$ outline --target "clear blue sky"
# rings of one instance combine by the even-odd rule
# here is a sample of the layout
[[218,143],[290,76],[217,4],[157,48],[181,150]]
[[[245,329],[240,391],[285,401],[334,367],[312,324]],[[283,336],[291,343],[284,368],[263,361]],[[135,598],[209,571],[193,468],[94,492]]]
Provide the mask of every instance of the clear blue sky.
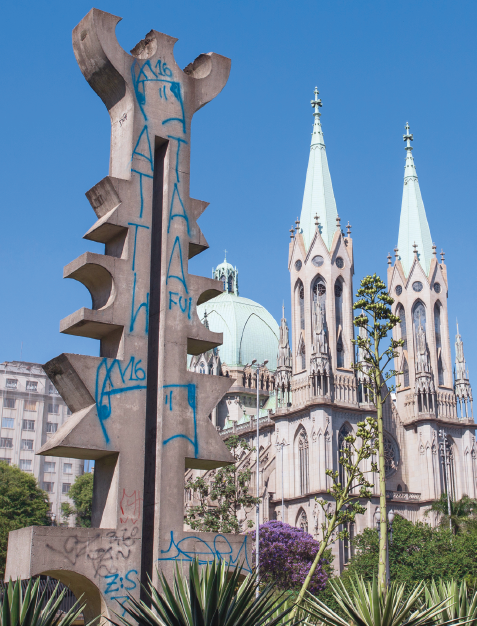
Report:
[[[290,288],[287,267],[289,229],[301,208],[312,123],[311,100],[316,83],[323,101],[322,121],[335,194],[342,223],[352,223],[356,262],[355,291],[360,277],[375,272],[385,275],[387,255],[397,243],[405,152],[402,137],[407,119],[414,134],[414,155],[431,231],[439,250],[444,248],[448,265],[451,336],[455,335],[454,319],[458,316],[471,378],[477,385],[475,253],[476,141],[476,1],[426,0],[373,1],[335,0],[285,2],[278,0],[140,2],[104,0],[96,7],[123,17],[116,34],[127,51],[152,28],[180,38],[174,52],[182,68],[202,52],[214,51],[232,58],[232,71],[225,90],[193,118],[191,195],[211,203],[200,222],[211,248],[191,262],[190,271],[210,275],[212,266],[222,261],[224,247],[229,261],[239,267],[241,295],[259,301],[279,319],[283,298],[289,311]],[[80,283],[62,279],[62,266],[96,245],[81,238],[95,220],[84,193],[108,173],[110,123],[105,106],[87,84],[77,66],[71,46],[71,30],[91,8],[90,0],[35,2],[20,0],[2,6],[3,96],[1,100],[2,138],[2,236],[0,250],[2,277],[0,360],[18,360],[23,341],[23,359],[42,363],[62,352],[99,353],[96,341],[58,334],[59,320],[82,306],[90,306],[90,295]]]

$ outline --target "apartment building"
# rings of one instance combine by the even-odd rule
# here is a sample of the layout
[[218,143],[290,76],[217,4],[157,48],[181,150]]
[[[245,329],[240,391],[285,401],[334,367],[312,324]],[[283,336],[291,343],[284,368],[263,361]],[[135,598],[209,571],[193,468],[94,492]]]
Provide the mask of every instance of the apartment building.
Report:
[[[40,485],[48,494],[50,501],[50,509],[53,522],[61,523],[61,503],[66,501],[71,502],[68,495],[70,488],[76,477],[84,472],[84,460],[34,455],[47,440],[72,414],[39,364],[15,361],[0,363],[0,397],[1,405],[0,460],[18,466],[24,471],[32,473],[37,479]],[[74,524],[74,520],[70,519],[70,524]]]

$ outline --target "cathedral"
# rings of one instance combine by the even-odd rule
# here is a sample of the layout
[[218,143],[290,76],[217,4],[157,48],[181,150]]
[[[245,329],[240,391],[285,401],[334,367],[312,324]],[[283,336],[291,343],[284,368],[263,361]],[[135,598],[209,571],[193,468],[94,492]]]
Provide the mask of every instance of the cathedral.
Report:
[[[233,386],[209,417],[224,438],[237,433],[260,451],[260,520],[278,519],[303,529],[319,540],[324,514],[315,497],[329,501],[327,469],[341,471],[338,459],[347,434],[356,431],[358,422],[376,413],[360,375],[351,366],[363,357],[354,349],[353,298],[354,251],[349,222],[344,233],[335,201],[320,117],[321,102],[316,88],[312,103],[314,121],[301,215],[290,232],[288,263],[291,293],[290,331],[283,311],[280,326],[263,306],[239,295],[238,270],[225,260],[213,270],[213,277],[223,282],[223,294],[197,308],[201,321],[213,331],[223,333],[223,346],[191,358],[189,368],[203,374],[233,377]],[[477,497],[477,452],[471,392],[462,339],[457,328],[455,343],[455,366],[453,370],[447,309],[448,283],[443,251],[439,258],[432,240],[413,157],[412,134],[406,124],[404,181],[398,240],[393,259],[388,255],[387,285],[394,302],[392,309],[402,322],[394,329],[394,338],[405,340],[395,365],[397,371],[396,390],[386,402],[384,414],[387,496],[390,509],[412,521],[421,520],[434,524],[437,520],[427,514],[430,504],[448,490],[452,498]],[[376,524],[376,511],[379,505],[378,476],[371,474],[375,490],[364,515],[359,515],[349,529],[350,537]],[[342,540],[333,545],[335,571],[339,573],[353,553],[350,540]],[[256,452],[250,452],[239,460],[240,466],[252,468],[251,487],[255,487]],[[185,507],[194,503],[194,494],[185,492]],[[254,512],[240,511],[242,519],[254,519]],[[257,376],[252,360],[264,365]],[[255,435],[258,418],[260,435],[258,446]],[[198,471],[188,470],[186,479]]]

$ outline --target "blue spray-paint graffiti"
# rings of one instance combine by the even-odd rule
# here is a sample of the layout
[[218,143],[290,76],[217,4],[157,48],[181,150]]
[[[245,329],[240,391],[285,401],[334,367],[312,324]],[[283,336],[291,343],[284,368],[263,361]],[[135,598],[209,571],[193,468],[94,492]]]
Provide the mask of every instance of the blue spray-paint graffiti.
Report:
[[105,423],[111,415],[112,410],[111,401],[112,396],[137,390],[146,389],[146,384],[142,384],[146,379],[146,372],[140,365],[142,361],[136,360],[134,356],[131,356],[125,368],[120,367],[122,362],[116,359],[112,360],[108,363],[108,359],[104,358],[97,367],[95,389],[95,399],[97,407],[97,412],[101,428],[107,444],[111,441],[106,428]]
[[133,151],[131,160],[136,156],[144,159],[149,162],[150,168],[152,172],[154,167],[153,158],[147,123],[143,128],[140,134]]
[[171,69],[167,67],[167,64],[158,59],[153,69],[149,59],[140,66],[135,59],[131,67],[131,74],[136,98],[145,121],[149,120],[145,111],[146,104],[146,83],[152,82],[159,83],[158,95],[168,101],[166,86],[169,88],[169,93],[173,95],[175,100],[179,105],[181,113],[181,117],[171,117],[163,120],[162,125],[176,121],[181,124],[183,133],[186,134],[186,126],[184,106],[180,83],[171,79],[173,74]]
[[185,220],[187,227],[188,236],[190,234],[189,225],[189,221],[178,187],[177,183],[174,183],[173,193],[171,199],[169,216],[168,229],[168,234],[170,231],[171,223],[173,219],[177,218],[181,218]]
[[153,176],[139,171],[135,169],[130,170],[134,173],[138,174],[140,178],[139,181],[140,203],[140,207],[139,218],[143,217],[144,200],[143,179],[144,178],[152,180],[153,180]]
[[124,602],[128,599],[128,595],[113,595],[119,593],[123,590],[129,592],[137,588],[137,583],[133,576],[138,576],[137,570],[131,569],[122,577],[118,573],[104,576],[106,583],[106,587],[104,591],[104,595],[111,600],[115,600],[122,606],[123,610],[122,616],[126,616],[126,611],[124,608]]
[[135,226],[134,243],[133,256],[132,265],[132,269],[134,272],[135,268],[136,251],[137,241],[137,236],[138,230],[139,228],[143,228],[149,230],[149,226],[147,226],[139,224],[129,222],[128,225],[131,226]]
[[222,534],[218,534],[214,537],[213,542],[209,542],[198,536],[187,536],[177,542],[174,538],[174,531],[170,532],[170,543],[167,550],[161,550],[162,556],[158,558],[158,561],[191,561],[197,557],[200,565],[209,563],[215,559],[223,560],[228,564],[234,566],[241,565],[244,572],[251,573],[252,569],[248,560],[247,549],[247,543],[248,537],[245,535],[239,549],[235,548],[236,554],[234,557],[234,548],[227,537]]
[[131,310],[131,318],[130,323],[129,332],[133,332],[136,320],[139,313],[144,306],[145,318],[145,334],[148,335],[149,313],[149,293],[146,294],[146,301],[141,303],[135,311],[136,284],[136,272],[134,273],[133,288]]
[[[183,314],[187,313],[188,319],[191,319],[191,315],[192,297],[184,297],[177,292],[169,291],[169,310],[172,310],[173,305],[178,306]],[[174,297],[178,297],[180,300],[174,300]],[[181,304],[184,299],[184,306]]]
[[176,166],[175,164],[175,166],[176,178],[177,182],[180,182],[179,171],[179,160],[181,143],[187,144],[188,142],[182,138],[168,135],[168,138],[177,141]]
[[[165,395],[165,403],[171,412],[173,411],[173,401],[174,391],[187,390],[187,402],[192,411],[194,435],[193,439],[182,433],[176,434],[163,441],[163,445],[166,445],[173,440],[180,438],[184,438],[192,444],[194,451],[194,457],[197,458],[199,453],[199,447],[197,431],[196,406],[196,384],[172,384],[170,385],[164,385],[163,389],[168,390]],[[177,403],[179,410],[181,405],[178,398]]]
[[[169,261],[167,274],[166,279],[166,286],[170,279],[176,279],[181,282],[184,287],[186,294],[188,294],[188,290],[183,268],[182,250],[179,236],[176,236],[172,249]],[[180,266],[180,275],[171,273],[171,264],[172,266],[173,262],[177,269],[172,271],[178,271],[178,266]]]

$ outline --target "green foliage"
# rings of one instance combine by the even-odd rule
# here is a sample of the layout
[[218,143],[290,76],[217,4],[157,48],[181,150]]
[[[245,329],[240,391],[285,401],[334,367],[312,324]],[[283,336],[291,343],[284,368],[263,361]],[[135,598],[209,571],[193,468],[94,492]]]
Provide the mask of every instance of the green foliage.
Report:
[[59,607],[66,593],[66,588],[58,594],[58,585],[43,609],[42,606],[45,600],[46,585],[42,594],[39,589],[40,578],[30,579],[24,594],[22,593],[21,580],[14,582],[10,580],[5,590],[4,595],[0,603],[0,626],[70,626],[80,615],[86,606],[77,601],[67,613],[59,613]]
[[[464,495],[459,501],[454,502],[450,500],[450,521],[454,533],[466,531],[477,531],[477,500]],[[435,501],[426,513],[426,515],[431,511],[436,512],[440,514],[440,524],[448,528],[449,526],[449,509],[448,505],[447,494],[443,492],[439,500]]]
[[390,307],[394,302],[381,278],[375,274],[362,279],[357,294],[358,299],[353,306],[354,310],[361,309],[361,314],[354,319],[355,326],[366,331],[352,341],[360,349],[361,355],[360,361],[352,367],[363,375],[362,382],[375,405],[377,414],[379,487],[381,516],[378,576],[378,584],[380,591],[384,590],[386,583],[387,523],[384,445],[383,405],[394,388],[386,386],[387,380],[400,373],[392,369],[387,369],[390,362],[399,356],[397,349],[403,346],[405,340],[395,340],[391,337],[388,347],[381,352],[380,343],[387,338],[387,334],[400,322],[400,318],[393,314]]
[[[441,578],[445,580],[455,579],[460,580],[467,578],[471,580],[477,576],[477,532],[462,532],[454,536],[445,525],[434,528],[423,522],[413,523],[396,514],[393,524],[393,540],[389,547],[389,559],[391,580],[406,584],[409,589],[418,581],[430,582],[434,579]],[[369,580],[376,575],[378,568],[379,541],[377,529],[367,528],[353,540],[356,552],[342,576],[343,580],[352,579],[357,575]]]
[[61,510],[63,518],[68,519],[69,516],[76,515],[76,527],[91,527],[92,506],[93,494],[93,483],[94,477],[93,473],[84,473],[76,478],[67,495],[73,500],[74,508],[67,502],[61,503]]
[[[247,453],[254,450],[245,440],[233,435],[226,440],[226,445],[236,462],[218,469],[209,481],[201,477],[188,481],[184,488],[192,490],[199,501],[199,505],[191,506],[186,511],[185,520],[192,530],[203,531],[233,533],[242,533],[245,527],[253,528],[253,520],[247,520],[247,516],[259,500],[248,493],[250,489],[251,468],[238,469],[238,461],[243,452]],[[241,508],[245,513],[245,520],[238,520],[238,513]]]
[[436,624],[445,624],[452,620],[457,620],[466,621],[469,626],[476,626],[477,622],[477,592],[474,592],[473,596],[469,598],[468,590],[465,580],[458,584],[456,580],[446,581],[440,580],[437,584],[434,580],[425,590],[425,599],[428,607],[434,606],[441,602],[445,603],[442,611],[436,616],[435,620]]
[[376,578],[371,581],[365,581],[361,578],[357,577],[350,581],[350,591],[339,578],[330,582],[335,600],[339,607],[341,615],[334,611],[320,600],[308,594],[304,607],[314,619],[327,626],[402,626],[425,626],[435,623],[434,619],[440,612],[446,601],[430,602],[428,606],[423,604],[416,609],[418,600],[422,594],[424,587],[423,583],[416,584],[407,594],[404,584],[392,583],[386,590],[379,587]]
[[36,480],[31,474],[22,471],[17,467],[0,462],[0,574],[3,575],[5,570],[8,535],[10,531],[34,525],[46,526],[51,524],[48,514],[49,508],[49,501],[46,492],[40,489]]
[[131,596],[123,606],[127,614],[124,618],[116,614],[118,622],[112,622],[118,626],[129,626],[136,623],[140,626],[272,626],[292,623],[286,618],[294,606],[284,596],[277,598],[270,585],[263,588],[256,600],[255,595],[259,584],[255,575],[248,576],[240,583],[241,567],[230,569],[224,561],[215,561],[202,568],[197,559],[190,563],[188,578],[177,565],[172,589],[163,574],[159,575],[162,592],[158,591],[149,582],[148,589],[144,588],[148,602],[146,603]]

